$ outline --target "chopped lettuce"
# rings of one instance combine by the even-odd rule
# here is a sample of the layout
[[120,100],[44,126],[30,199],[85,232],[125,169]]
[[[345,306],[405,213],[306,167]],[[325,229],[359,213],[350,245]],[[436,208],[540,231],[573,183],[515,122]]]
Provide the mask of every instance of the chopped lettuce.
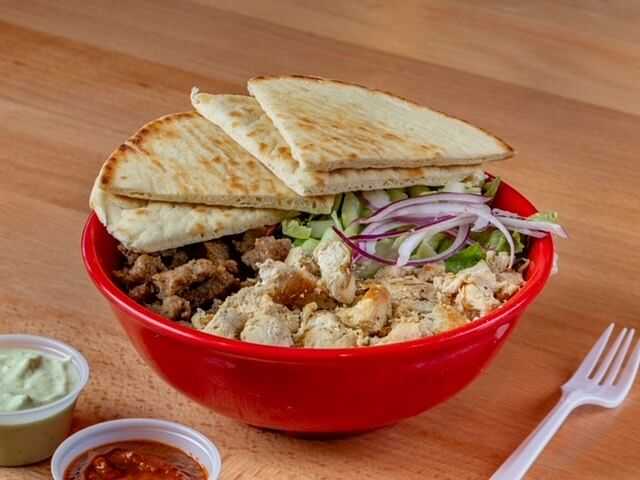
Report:
[[429,238],[428,241],[430,245],[436,253],[440,253],[450,246],[453,241],[450,236],[444,233],[436,233]]
[[494,198],[500,186],[501,182],[501,177],[495,177],[489,181],[484,183],[482,190],[485,197]]
[[[509,245],[504,235],[498,229],[488,229],[484,231],[472,233],[470,237],[487,250],[494,250],[497,252],[509,252]],[[515,253],[517,254],[523,251],[525,246],[522,240],[522,235],[518,232],[510,232],[513,239],[515,248]]]
[[408,191],[409,197],[417,197],[430,194],[432,191],[429,187],[420,185],[416,185],[418,186],[413,186],[408,188]]
[[430,242],[430,239],[424,239],[420,244],[416,250],[412,258],[418,259],[422,259],[427,258],[434,256],[436,252]]
[[334,228],[328,228],[324,233],[321,239],[320,240],[319,244],[323,244],[331,241],[338,240],[339,238],[333,229]]
[[320,243],[320,241],[316,239],[312,238],[306,240],[300,245],[303,250],[309,254],[312,254],[315,249]]
[[438,241],[436,249],[437,253],[441,253],[448,249],[453,243],[455,239],[451,236],[443,233],[441,239]]
[[307,225],[311,230],[310,237],[317,239],[321,239],[327,229],[331,229],[334,224],[334,220],[330,219],[321,219],[313,220],[309,221]]
[[286,219],[282,221],[282,230],[284,235],[297,239],[301,239],[305,240],[311,238],[311,228],[308,227],[301,224],[298,218],[292,219]]
[[486,259],[486,251],[477,243],[467,247],[445,261],[445,268],[447,272],[456,273],[467,268],[469,268],[475,265],[481,260]]
[[344,231],[345,235],[350,236],[358,235],[361,231],[363,229],[362,225],[355,223],[353,223],[347,227]]
[[528,217],[528,220],[537,221],[547,222],[552,223],[558,223],[558,213],[554,211],[550,211],[546,212],[539,212]]
[[393,202],[401,200],[408,198],[407,194],[403,188],[397,188],[393,189],[389,189],[385,191],[388,195],[391,201]]

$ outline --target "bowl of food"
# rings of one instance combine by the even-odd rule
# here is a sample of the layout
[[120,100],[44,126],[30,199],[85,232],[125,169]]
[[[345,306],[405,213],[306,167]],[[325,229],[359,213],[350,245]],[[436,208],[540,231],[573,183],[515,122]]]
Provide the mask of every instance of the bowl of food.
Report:
[[[418,414],[443,401],[469,384],[488,364],[547,281],[554,263],[554,248],[550,233],[565,234],[552,215],[540,214],[526,198],[505,183],[484,173],[481,162],[509,157],[513,151],[500,140],[475,127],[392,96],[343,83],[295,77],[250,81],[251,96],[191,94],[196,111],[166,116],[146,125],[113,153],[102,168],[91,194],[92,212],[82,235],[82,253],[89,276],[106,299],[138,352],[161,377],[179,391],[216,412],[255,426],[297,433],[352,433],[383,427]],[[307,119],[311,106],[323,136],[313,144],[314,128]],[[409,112],[421,122],[408,127],[392,120]],[[402,164],[381,165],[385,149]],[[330,105],[343,114],[341,122],[330,123]],[[293,115],[301,115],[297,129],[286,122]],[[298,108],[279,115],[300,97]],[[344,103],[354,107],[345,120]],[[346,157],[354,168],[335,160]]]

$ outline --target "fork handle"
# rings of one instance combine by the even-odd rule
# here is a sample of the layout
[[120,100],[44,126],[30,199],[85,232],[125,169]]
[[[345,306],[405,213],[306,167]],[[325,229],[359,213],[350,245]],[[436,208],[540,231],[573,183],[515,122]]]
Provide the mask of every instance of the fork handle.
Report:
[[490,480],[516,480],[521,479],[541,452],[557,431],[567,417],[579,404],[576,398],[571,393],[563,395],[559,401],[540,423],[499,468],[493,475]]

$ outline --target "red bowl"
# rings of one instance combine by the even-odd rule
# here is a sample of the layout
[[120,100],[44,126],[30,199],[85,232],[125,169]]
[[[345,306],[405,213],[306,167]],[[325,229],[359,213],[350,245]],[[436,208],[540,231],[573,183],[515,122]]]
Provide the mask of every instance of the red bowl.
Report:
[[[554,253],[553,240],[548,237],[532,242],[526,283],[509,301],[488,315],[457,329],[435,336],[384,346],[342,349],[310,349],[277,347],[247,343],[211,335],[179,325],[143,307],[131,299],[112,281],[110,273],[116,266],[119,256],[115,242],[94,214],[90,214],[82,238],[82,254],[87,271],[100,292],[104,295],[137,350],[152,368],[174,388],[218,413],[256,426],[298,433],[351,433],[379,428],[418,414],[449,398],[471,382],[486,366],[505,341],[525,309],[541,291],[551,272]],[[536,212],[533,204],[503,182],[494,205],[525,215]]]

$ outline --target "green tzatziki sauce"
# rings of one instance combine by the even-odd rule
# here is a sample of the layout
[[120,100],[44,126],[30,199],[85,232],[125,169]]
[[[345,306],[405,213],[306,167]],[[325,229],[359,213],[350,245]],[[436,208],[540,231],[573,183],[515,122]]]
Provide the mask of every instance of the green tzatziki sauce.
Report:
[[52,403],[68,394],[74,387],[78,380],[76,371],[70,359],[62,360],[33,350],[11,349],[0,349],[0,412],[11,412],[25,410]]

